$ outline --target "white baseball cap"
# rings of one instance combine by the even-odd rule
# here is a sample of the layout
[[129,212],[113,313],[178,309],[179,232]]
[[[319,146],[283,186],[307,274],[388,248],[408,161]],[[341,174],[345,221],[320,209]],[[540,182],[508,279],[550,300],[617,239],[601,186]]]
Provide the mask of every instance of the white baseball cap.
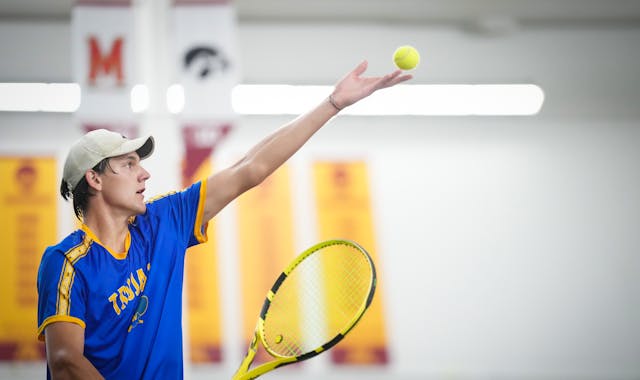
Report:
[[67,182],[69,189],[72,191],[84,176],[87,171],[91,169],[103,159],[122,155],[133,152],[137,152],[141,160],[151,155],[154,150],[154,138],[150,135],[134,139],[129,139],[118,133],[104,129],[97,129],[87,133],[72,145],[66,159],[63,172],[63,180]]

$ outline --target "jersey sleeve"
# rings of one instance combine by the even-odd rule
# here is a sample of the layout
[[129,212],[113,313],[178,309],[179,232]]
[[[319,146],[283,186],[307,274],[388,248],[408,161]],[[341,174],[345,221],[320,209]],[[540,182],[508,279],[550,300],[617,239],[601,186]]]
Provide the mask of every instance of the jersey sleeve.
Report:
[[38,324],[37,335],[39,340],[44,340],[44,329],[53,322],[69,322],[77,324],[85,329],[85,313],[86,309],[84,280],[81,276],[77,276],[73,261],[67,255],[74,250],[82,249],[82,246],[72,248],[69,252],[65,252],[59,248],[51,248],[46,250],[41,261],[37,278],[38,302]]
[[180,238],[188,247],[206,242],[207,240],[206,230],[208,223],[204,221],[204,205],[206,197],[206,181],[195,183],[183,191],[160,197],[147,203],[147,212],[156,215],[160,218],[162,224],[166,226],[171,224]]

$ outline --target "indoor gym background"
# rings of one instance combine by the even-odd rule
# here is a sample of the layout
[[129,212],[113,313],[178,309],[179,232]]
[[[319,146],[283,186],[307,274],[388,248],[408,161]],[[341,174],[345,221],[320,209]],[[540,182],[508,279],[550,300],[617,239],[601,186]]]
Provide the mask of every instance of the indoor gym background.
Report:
[[[411,84],[476,83],[535,83],[543,89],[546,98],[539,114],[532,116],[338,116],[290,161],[284,187],[290,189],[292,245],[297,252],[318,240],[321,221],[317,200],[316,164],[355,164],[365,167],[373,247],[381,274],[380,311],[388,362],[374,365],[335,365],[326,354],[296,369],[271,373],[264,378],[403,379],[640,379],[640,167],[640,6],[636,2],[560,0],[552,2],[494,1],[304,1],[261,1],[238,1],[237,46],[242,68],[241,83],[331,84],[365,57],[370,62],[369,74],[391,71],[391,54],[397,45],[409,43],[419,48],[423,59]],[[0,82],[72,82],[70,2],[1,1],[0,6]],[[239,277],[240,206],[233,203],[216,220],[217,267],[214,276],[219,285],[222,360],[209,364],[187,363],[187,379],[228,378],[241,360],[243,339]],[[0,112],[0,157],[52,157],[58,174],[69,144],[81,134],[70,113]],[[183,149],[171,114],[157,113],[143,117],[143,129],[155,135],[159,151],[145,165],[152,175],[147,194],[157,194],[180,186],[179,163]],[[217,145],[211,159],[215,168],[227,164],[267,133],[288,120],[292,116],[240,116],[228,136]],[[0,378],[43,378],[43,361],[2,361]],[[56,240],[74,227],[69,204],[57,199]],[[11,310],[16,294],[2,294],[2,315],[19,314],[23,309]],[[142,53],[157,57],[163,40],[142,48]],[[20,269],[2,252],[3,274]],[[156,20],[169,12],[168,6],[148,5]],[[58,176],[50,190],[57,195]],[[20,295],[30,292],[28,281]]]

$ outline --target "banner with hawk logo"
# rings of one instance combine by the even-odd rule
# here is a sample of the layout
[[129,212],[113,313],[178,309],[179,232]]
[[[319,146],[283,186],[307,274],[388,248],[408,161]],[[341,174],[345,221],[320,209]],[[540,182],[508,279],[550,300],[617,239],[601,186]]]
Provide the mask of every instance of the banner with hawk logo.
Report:
[[180,117],[190,119],[233,118],[234,114],[231,104],[231,90],[239,82],[240,71],[236,39],[236,20],[235,9],[230,1],[199,0],[176,0],[173,10],[173,30],[170,34],[173,39],[173,56],[175,60],[175,81],[184,87],[185,105]]
[[[169,35],[172,39],[171,50],[174,61],[174,77],[170,82],[181,85],[184,91],[184,107],[177,117],[182,132],[184,151],[182,181],[185,186],[197,180],[203,180],[211,174],[214,166],[211,159],[217,145],[221,143],[232,129],[235,116],[231,104],[231,91],[238,82],[239,72],[235,36],[235,11],[230,1],[211,1],[175,0],[173,8]],[[207,229],[208,242],[191,248],[186,260],[186,283],[189,354],[192,362],[197,363],[221,362],[222,328],[219,282],[215,236],[215,224],[212,220]]]

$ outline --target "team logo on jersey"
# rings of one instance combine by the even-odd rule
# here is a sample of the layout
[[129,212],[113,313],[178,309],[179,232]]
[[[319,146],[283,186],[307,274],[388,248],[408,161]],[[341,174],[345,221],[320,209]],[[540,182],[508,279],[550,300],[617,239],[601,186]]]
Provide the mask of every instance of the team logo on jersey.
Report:
[[141,295],[139,303],[132,319],[132,322],[128,329],[128,333],[129,332],[135,327],[143,323],[143,321],[141,317],[146,313],[148,306],[148,297],[145,295]]

